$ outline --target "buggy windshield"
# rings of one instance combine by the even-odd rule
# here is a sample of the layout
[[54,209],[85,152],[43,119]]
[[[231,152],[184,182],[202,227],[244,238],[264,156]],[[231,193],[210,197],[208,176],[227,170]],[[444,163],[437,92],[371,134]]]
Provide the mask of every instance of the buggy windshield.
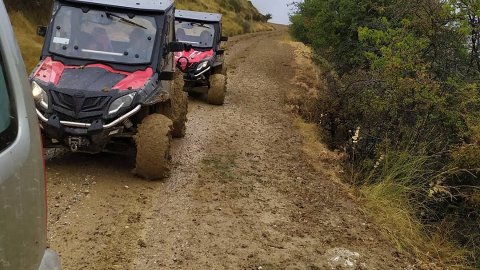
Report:
[[59,55],[76,58],[134,64],[139,64],[150,63],[154,46],[156,34],[156,22],[154,17],[108,12],[86,8],[79,8],[67,6],[62,6],[55,16],[53,23],[53,28],[49,48],[49,52]]
[[195,22],[178,21],[178,19],[175,24],[176,35],[177,41],[185,43],[190,44],[194,47],[201,48],[212,48],[214,43],[215,29],[213,24],[207,24]]

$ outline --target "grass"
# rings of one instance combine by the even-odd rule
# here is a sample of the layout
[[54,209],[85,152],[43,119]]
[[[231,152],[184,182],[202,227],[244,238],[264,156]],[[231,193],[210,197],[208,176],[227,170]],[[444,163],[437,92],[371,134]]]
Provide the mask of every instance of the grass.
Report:
[[421,156],[413,156],[407,153],[393,153],[387,155],[377,170],[372,172],[365,183],[360,188],[360,193],[364,201],[367,214],[373,218],[383,234],[395,244],[399,250],[403,250],[415,255],[418,260],[418,264],[424,269],[467,269],[469,252],[461,248],[449,237],[449,232],[453,229],[445,225],[432,230],[421,223],[417,216],[426,206],[419,204],[421,196],[425,196],[421,191],[429,181],[425,177],[431,173],[423,170],[429,161],[429,157]]
[[[430,161],[428,156],[412,156],[407,153],[393,153],[384,158],[377,168],[353,194],[361,198],[366,214],[371,217],[383,235],[393,243],[398,249],[412,254],[418,259],[416,263],[423,269],[427,270],[454,269],[471,269],[465,266],[468,265],[469,251],[461,248],[453,242],[448,233],[453,229],[446,224],[438,228],[433,232],[418,220],[417,216],[426,206],[418,204],[418,198],[424,196],[421,191],[428,182],[429,171],[423,171]],[[303,150],[312,166],[328,175],[331,179],[336,180],[339,174],[341,161],[345,159],[342,154],[330,151],[320,140],[321,136],[318,128],[315,124],[307,123],[302,118],[295,118],[293,124],[301,132],[303,139]],[[356,186],[348,186],[347,190],[353,191]]]
[[302,136],[302,150],[308,158],[308,162],[318,171],[322,171],[327,176],[331,179],[333,179],[339,183],[341,182],[339,179],[338,175],[341,170],[341,161],[345,158],[343,154],[337,151],[332,151],[323,143],[318,139],[326,136],[322,136],[321,131],[316,124],[305,122],[300,116],[293,119],[293,125],[299,130]]
[[212,172],[216,176],[218,177],[218,181],[225,183],[235,179],[235,175],[233,171],[235,167],[235,157],[230,155],[228,156],[220,156],[208,158],[204,158],[202,161],[204,170],[208,172]]
[[42,47],[43,43],[43,38],[36,36],[36,27],[29,21],[26,18],[22,13],[17,11],[18,12],[10,12],[9,16],[14,29],[15,34],[21,50],[22,56],[25,62],[26,67],[28,72],[32,71],[38,62]]

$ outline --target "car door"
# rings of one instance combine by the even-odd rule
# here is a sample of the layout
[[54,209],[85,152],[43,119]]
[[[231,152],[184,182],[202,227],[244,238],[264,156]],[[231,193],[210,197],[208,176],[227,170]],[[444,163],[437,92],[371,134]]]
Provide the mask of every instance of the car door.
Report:
[[25,69],[3,2],[0,1],[0,138],[0,270],[38,270],[45,252],[46,244],[46,219],[44,169],[39,130],[30,87],[27,81]]

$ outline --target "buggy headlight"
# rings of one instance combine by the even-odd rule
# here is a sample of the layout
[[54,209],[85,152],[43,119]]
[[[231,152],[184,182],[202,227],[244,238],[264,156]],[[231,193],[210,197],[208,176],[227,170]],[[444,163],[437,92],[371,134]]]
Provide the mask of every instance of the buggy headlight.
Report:
[[130,107],[136,95],[136,93],[132,93],[121,97],[117,99],[110,105],[108,113],[111,115],[116,113],[122,109],[122,108],[126,108]]
[[205,61],[200,63],[199,63],[197,67],[196,71],[199,71],[207,67],[209,63],[207,62],[209,61]]
[[32,82],[32,94],[34,99],[39,105],[45,109],[48,109],[49,99],[47,92],[39,85],[35,82]]

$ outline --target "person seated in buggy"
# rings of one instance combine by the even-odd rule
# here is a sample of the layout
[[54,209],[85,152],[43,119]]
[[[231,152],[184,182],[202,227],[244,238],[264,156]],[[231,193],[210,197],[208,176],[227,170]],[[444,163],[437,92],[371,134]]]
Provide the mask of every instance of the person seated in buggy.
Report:
[[95,27],[90,35],[92,36],[91,42],[88,47],[88,49],[90,49],[100,51],[113,51],[113,47],[112,46],[111,41],[105,29],[99,27]]
[[146,33],[143,29],[139,28],[136,28],[130,33],[129,37],[130,43],[130,48],[127,50],[128,56],[141,59],[148,60],[147,49],[149,45],[148,40],[148,38]]

